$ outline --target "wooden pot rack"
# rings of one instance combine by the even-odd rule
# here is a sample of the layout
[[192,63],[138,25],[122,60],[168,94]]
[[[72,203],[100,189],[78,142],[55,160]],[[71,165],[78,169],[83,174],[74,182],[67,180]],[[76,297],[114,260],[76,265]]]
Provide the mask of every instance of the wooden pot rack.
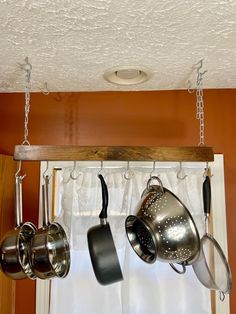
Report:
[[73,146],[69,145],[65,146],[43,145],[16,145],[14,153],[14,159],[20,161],[77,161],[75,160],[82,161],[172,161],[207,162],[214,161],[214,155],[212,147],[199,146],[195,147],[163,147],[141,146]]

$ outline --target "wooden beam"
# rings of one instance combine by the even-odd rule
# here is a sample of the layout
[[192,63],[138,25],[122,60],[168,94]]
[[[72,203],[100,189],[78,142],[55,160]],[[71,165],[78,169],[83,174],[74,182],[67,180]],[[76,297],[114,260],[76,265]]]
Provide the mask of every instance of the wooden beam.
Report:
[[14,158],[15,160],[34,161],[72,161],[76,160],[85,161],[99,161],[103,160],[118,161],[214,161],[214,155],[212,147],[161,147],[129,146],[61,146],[39,145],[19,145],[15,147]]

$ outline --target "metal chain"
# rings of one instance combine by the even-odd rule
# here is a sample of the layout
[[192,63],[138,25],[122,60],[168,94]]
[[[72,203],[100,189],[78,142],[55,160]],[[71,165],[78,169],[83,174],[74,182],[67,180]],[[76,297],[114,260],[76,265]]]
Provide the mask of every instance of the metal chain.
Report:
[[24,125],[24,141],[23,139],[22,145],[30,145],[28,138],[29,133],[28,126],[29,119],[30,105],[30,99],[31,81],[31,77],[32,65],[29,63],[28,58],[27,56],[25,59],[26,64],[21,67],[26,71],[25,78],[25,106]]
[[200,63],[200,65],[197,70],[196,92],[196,119],[199,120],[199,146],[203,146],[204,144],[205,137],[204,130],[205,132],[205,128],[204,121],[205,123],[204,116],[204,103],[203,98],[202,79],[203,75],[208,71],[200,72],[200,68],[202,67],[203,60],[201,60]]

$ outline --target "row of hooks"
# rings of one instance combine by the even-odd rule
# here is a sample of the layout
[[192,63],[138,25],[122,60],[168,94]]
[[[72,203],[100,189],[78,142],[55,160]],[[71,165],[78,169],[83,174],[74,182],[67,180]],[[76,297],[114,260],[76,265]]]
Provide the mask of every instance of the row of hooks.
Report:
[[[187,174],[182,174],[183,172],[183,168],[181,160],[179,163],[179,168],[176,175],[179,180],[184,180],[187,176]],[[76,176],[76,173],[77,161],[74,161],[73,167],[71,172],[70,173],[70,178],[73,180],[77,180],[79,176],[78,173]],[[126,170],[124,174],[124,178],[127,180],[131,179],[132,175],[131,176],[130,163],[131,162],[127,161],[127,166]],[[20,176],[21,169],[22,164],[20,159],[20,161],[18,163],[18,168],[15,174],[15,178],[19,176],[23,179],[26,175]],[[203,177],[205,177],[210,174],[209,173],[210,167],[209,169],[209,164],[210,163],[206,162],[206,168],[205,166]],[[49,175],[47,173],[49,169],[49,163],[47,160],[47,163],[45,171],[43,173],[43,178],[49,177]],[[156,168],[156,161],[153,161],[153,167],[151,172],[150,173],[150,177],[152,177],[155,173],[157,169]],[[104,169],[103,165],[103,161],[100,161],[101,165],[97,175],[101,174],[102,170]],[[160,174],[157,174],[157,176],[160,176]]]
[[[182,162],[179,162],[179,168],[176,175],[179,180],[184,180],[187,176],[187,174],[183,174],[183,171]],[[77,180],[80,174],[78,174],[76,173],[77,161],[74,161],[73,167],[70,173],[70,178],[73,180]],[[130,163],[131,162],[127,161],[127,166],[126,170],[124,174],[124,178],[129,181],[132,177],[132,173],[130,169]],[[47,160],[47,163],[45,171],[43,173],[43,178],[49,177],[52,177],[47,174],[48,172],[49,167],[49,163]],[[203,177],[206,177],[208,174],[209,176],[209,166],[208,162],[206,162],[206,166],[204,170]],[[152,177],[155,173],[157,169],[156,168],[156,161],[153,161],[153,167],[151,172],[150,173],[150,177]],[[101,174],[104,168],[103,165],[103,161],[101,161],[101,165],[99,170],[98,171],[97,175]],[[16,176],[19,175],[19,174],[21,170],[21,160],[19,163],[19,167],[17,171]],[[157,176],[160,176],[160,174],[157,174]]]

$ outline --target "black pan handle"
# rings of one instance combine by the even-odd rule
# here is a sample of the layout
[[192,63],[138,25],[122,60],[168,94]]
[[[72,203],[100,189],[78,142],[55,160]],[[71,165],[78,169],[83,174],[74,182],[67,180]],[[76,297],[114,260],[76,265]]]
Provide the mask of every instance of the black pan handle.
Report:
[[206,176],[206,177],[203,183],[203,203],[205,216],[209,216],[210,215],[211,203],[211,185],[209,176]]
[[108,191],[107,186],[103,177],[100,173],[98,176],[98,178],[99,178],[101,182],[102,192],[102,209],[99,215],[99,218],[102,219],[106,219],[107,217],[108,198]]

